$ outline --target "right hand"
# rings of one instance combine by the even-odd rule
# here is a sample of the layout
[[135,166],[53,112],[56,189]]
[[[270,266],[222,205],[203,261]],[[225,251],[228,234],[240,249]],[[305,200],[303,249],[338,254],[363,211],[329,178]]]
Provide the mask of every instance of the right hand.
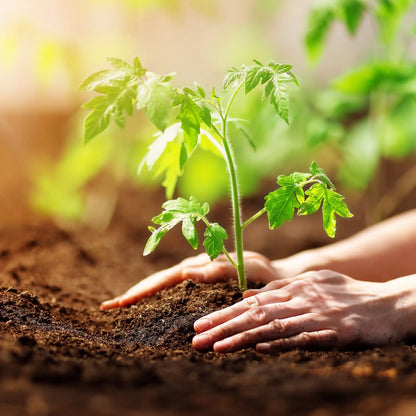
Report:
[[[223,254],[212,262],[207,254],[201,254],[197,256],[188,258],[177,265],[167,269],[162,270],[142,280],[128,290],[123,294],[112,299],[103,302],[100,307],[101,310],[106,310],[118,307],[123,307],[134,304],[146,297],[151,296],[157,292],[165,288],[171,287],[185,280],[191,279],[195,281],[211,283],[226,280],[237,277],[236,269]],[[247,280],[255,282],[266,283],[281,277],[269,259],[258,253],[245,250],[244,255]],[[234,258],[235,254],[230,255]]]

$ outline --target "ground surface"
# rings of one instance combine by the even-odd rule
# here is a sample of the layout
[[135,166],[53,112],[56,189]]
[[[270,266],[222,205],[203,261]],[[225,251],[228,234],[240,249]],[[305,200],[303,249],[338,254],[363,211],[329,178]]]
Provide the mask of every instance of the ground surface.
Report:
[[[48,221],[31,220],[30,224],[3,227],[0,231],[0,415],[60,416],[73,415],[240,415],[325,416],[345,415],[410,416],[416,415],[416,346],[410,343],[371,349],[318,351],[312,352],[297,350],[270,356],[258,354],[252,349],[230,354],[198,353],[189,345],[193,334],[192,324],[196,318],[238,300],[241,295],[233,284],[206,286],[185,281],[176,288],[166,290],[134,307],[106,312],[97,310],[101,301],[122,292],[143,276],[174,263],[194,252],[178,241],[179,235],[174,233],[159,247],[157,255],[143,258],[140,252],[148,234],[146,226],[149,218],[156,214],[161,198],[143,193],[125,192],[109,230],[103,233],[82,230],[66,231]],[[248,235],[250,247],[269,255],[285,255],[297,250],[324,243],[315,236],[323,234],[315,230],[315,221],[299,226],[299,220],[288,228],[283,228],[278,239],[261,224]],[[350,230],[341,226],[340,233],[347,234]],[[219,214],[229,211],[220,207]]]

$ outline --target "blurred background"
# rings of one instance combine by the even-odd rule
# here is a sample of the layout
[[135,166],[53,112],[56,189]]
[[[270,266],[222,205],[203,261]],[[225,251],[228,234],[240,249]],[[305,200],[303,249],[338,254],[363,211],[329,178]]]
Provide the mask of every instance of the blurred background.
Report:
[[[416,205],[416,2],[412,0],[332,0],[323,2],[310,0],[36,0],[0,1],[0,224],[11,224],[34,218],[40,214],[50,216],[65,226],[88,226],[103,230],[110,221],[122,184],[127,182],[139,188],[160,187],[159,181],[146,176],[137,178],[137,167],[156,130],[140,112],[129,120],[124,131],[114,126],[84,147],[82,140],[82,122],[87,112],[80,107],[91,95],[76,88],[91,73],[107,68],[106,56],[118,57],[130,62],[137,55],[146,69],[161,74],[176,72],[175,85],[180,87],[197,82],[207,89],[220,88],[227,69],[252,62],[253,58],[291,64],[301,87],[291,93],[291,122],[289,127],[274,116],[271,108],[259,105],[256,94],[238,102],[235,116],[249,120],[248,130],[257,143],[256,153],[236,135],[234,145],[240,165],[241,182],[245,196],[255,195],[258,190],[273,185],[276,174],[297,170],[305,171],[313,159],[326,169],[353,206],[361,206],[367,224]],[[222,161],[214,155],[201,151],[188,163],[178,186],[178,192],[212,202],[222,200],[228,193]]]

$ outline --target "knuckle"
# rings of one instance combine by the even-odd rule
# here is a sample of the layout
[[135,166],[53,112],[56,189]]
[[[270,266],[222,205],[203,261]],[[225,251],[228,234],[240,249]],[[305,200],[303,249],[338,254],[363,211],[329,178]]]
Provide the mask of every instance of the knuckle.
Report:
[[223,339],[235,333],[234,326],[232,325],[229,325],[225,326],[220,326],[213,330],[211,334],[211,339],[214,340]]
[[268,290],[271,290],[280,289],[282,285],[282,283],[276,280],[271,282],[266,285]]
[[297,280],[299,281],[302,281],[306,279],[310,279],[318,275],[319,273],[319,271],[308,271],[303,273],[298,277],[301,277]]
[[284,334],[287,330],[287,325],[282,320],[274,319],[270,324],[273,334],[277,334],[280,335]]
[[264,323],[267,317],[266,311],[265,311],[264,307],[260,306],[256,306],[251,308],[247,311],[247,314],[248,318],[256,324],[260,324]]
[[359,328],[360,326],[358,320],[352,319],[353,318],[348,318],[343,320],[342,321],[343,331],[346,335],[347,336],[351,338],[358,336],[359,332]]
[[258,295],[254,295],[245,299],[245,301],[247,305],[249,308],[253,308],[259,306],[260,306],[260,301],[258,297]]
[[239,345],[250,345],[253,341],[252,337],[253,338],[251,333],[246,331],[246,332],[241,333],[239,336]]
[[339,333],[335,331],[331,331],[325,335],[324,339],[325,343],[336,345],[339,343],[340,337]]
[[308,281],[306,276],[304,279],[296,280],[290,284],[289,289],[292,294],[297,294],[305,292],[310,285],[309,280]]
[[299,333],[298,340],[302,345],[311,345],[313,342],[313,338],[310,333],[306,332],[304,332],[300,334]]

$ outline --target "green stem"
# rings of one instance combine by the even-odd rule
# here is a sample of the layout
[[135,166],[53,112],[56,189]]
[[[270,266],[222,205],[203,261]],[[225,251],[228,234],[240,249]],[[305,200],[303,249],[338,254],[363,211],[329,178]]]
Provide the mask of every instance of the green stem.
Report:
[[237,170],[233,154],[231,149],[231,145],[228,138],[227,129],[227,120],[231,105],[237,93],[244,83],[245,82],[241,82],[232,95],[229,102],[224,115],[221,115],[223,127],[222,138],[224,149],[225,151],[227,164],[230,177],[232,210],[233,212],[235,248],[237,259],[236,265],[237,265],[238,280],[239,286],[242,291],[245,291],[247,287],[245,272],[244,261],[243,240],[242,235],[243,230],[240,206],[240,195],[237,176]]
[[233,93],[229,101],[225,112],[223,118],[224,124],[226,124],[226,120],[227,120],[230,109],[233,102],[238,92],[244,84],[245,81],[241,81]]
[[240,196],[237,177],[236,168],[231,148],[226,137],[224,137],[223,143],[226,155],[228,168],[230,176],[232,209],[233,211],[234,231],[235,247],[237,258],[237,269],[239,286],[242,291],[246,290],[246,280],[244,266],[243,246],[242,231],[243,231],[242,224],[240,206]]
[[232,265],[237,269],[238,269],[238,266],[231,257],[227,250],[224,247],[222,251],[223,253],[227,258]]
[[255,214],[250,218],[247,220],[242,224],[242,228],[243,230],[250,224],[266,212],[266,208],[263,208]]

